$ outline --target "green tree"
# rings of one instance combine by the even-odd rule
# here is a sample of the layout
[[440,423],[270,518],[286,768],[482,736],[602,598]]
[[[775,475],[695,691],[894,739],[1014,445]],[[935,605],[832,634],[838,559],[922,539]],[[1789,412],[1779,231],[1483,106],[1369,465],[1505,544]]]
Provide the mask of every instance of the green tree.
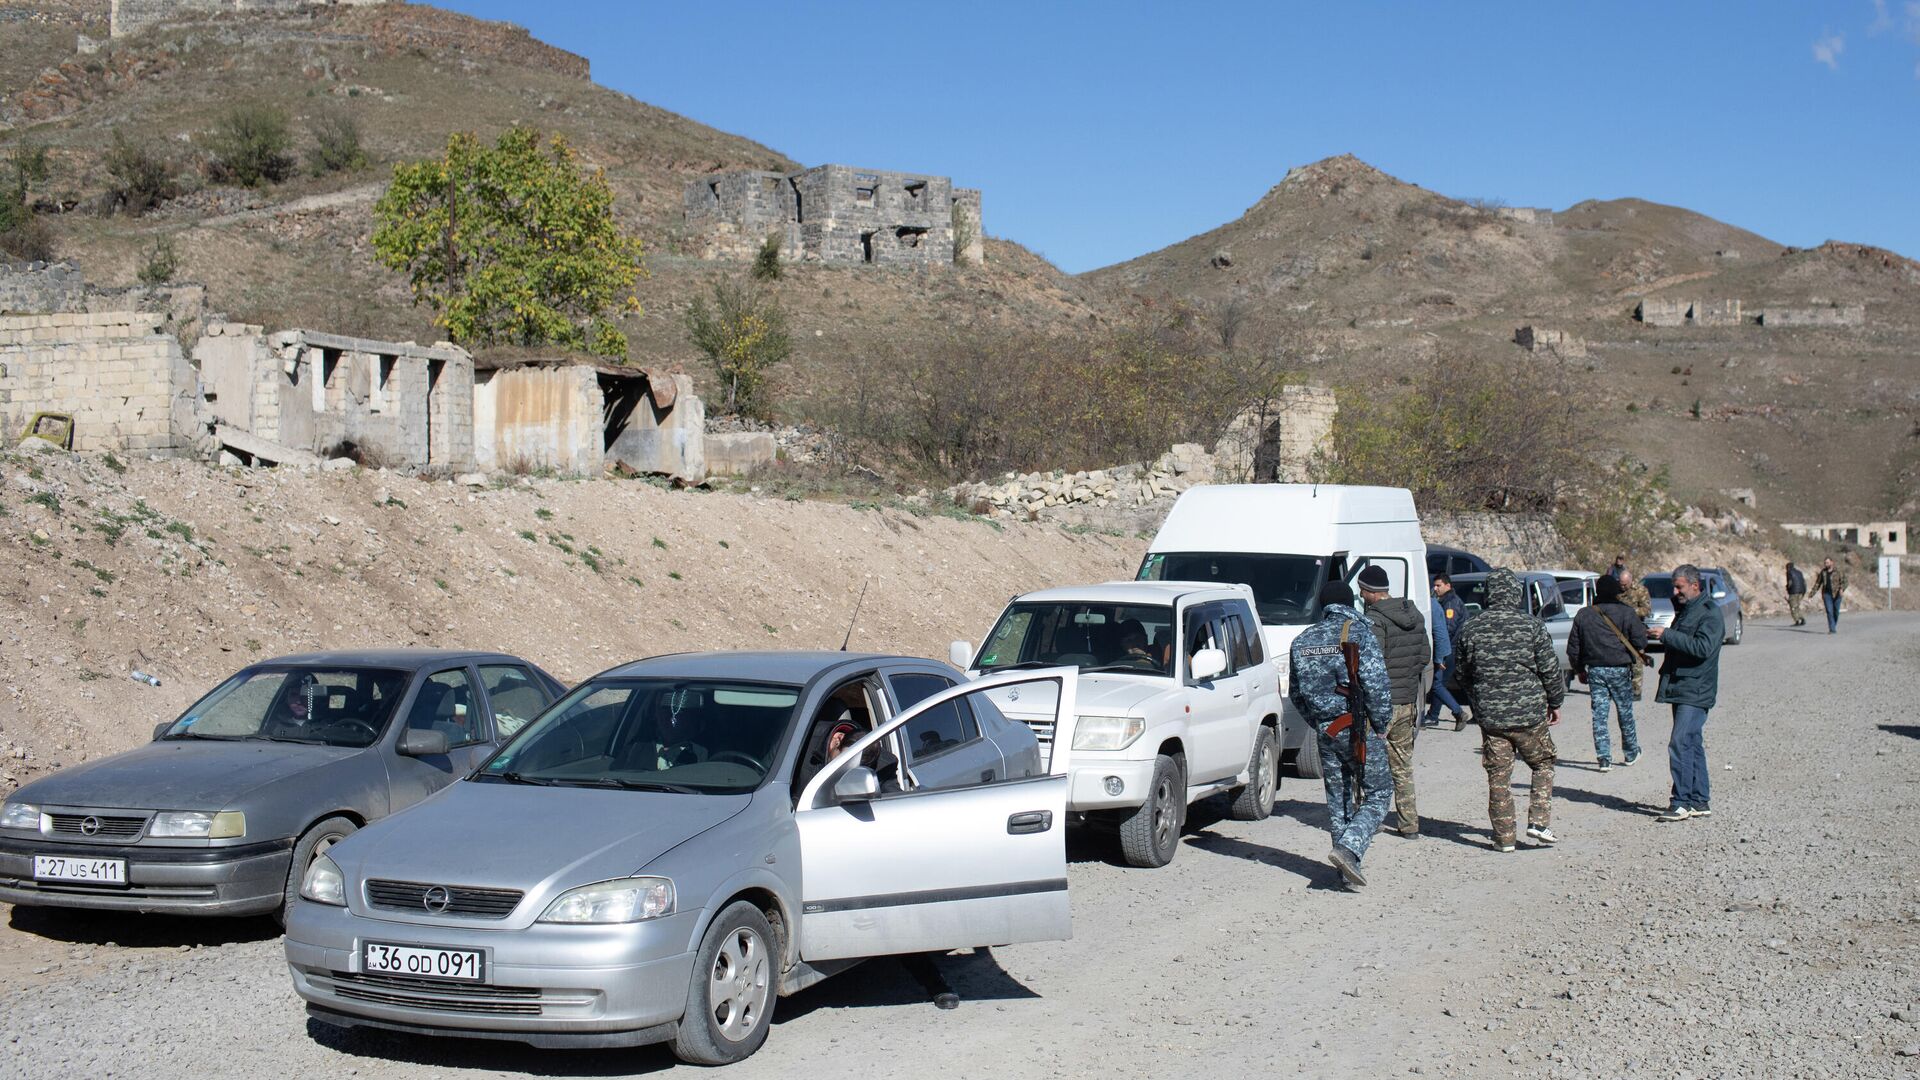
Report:
[[754,259],[751,272],[754,279],[764,281],[778,280],[782,274],[782,267],[780,259],[781,237],[776,233],[765,238]]
[[608,316],[641,310],[630,289],[644,270],[642,242],[622,231],[612,212],[612,194],[603,173],[583,171],[566,139],[555,135],[543,145],[538,131],[517,127],[502,133],[491,148],[468,132],[451,135],[444,156],[397,166],[392,183],[376,204],[372,242],[376,256],[385,266],[408,275],[415,301],[434,308],[436,321],[457,344],[559,345],[624,358],[629,343]]
[[256,102],[247,102],[234,106],[222,115],[206,142],[214,177],[252,188],[265,183],[278,183],[288,178],[294,170],[295,160],[290,153],[291,137],[287,113],[277,108]]
[[784,312],[775,299],[746,284],[736,284],[723,280],[715,282],[712,305],[696,296],[686,318],[691,342],[709,359],[726,392],[722,412],[770,419],[770,407],[765,391],[767,371],[790,358],[792,346]]

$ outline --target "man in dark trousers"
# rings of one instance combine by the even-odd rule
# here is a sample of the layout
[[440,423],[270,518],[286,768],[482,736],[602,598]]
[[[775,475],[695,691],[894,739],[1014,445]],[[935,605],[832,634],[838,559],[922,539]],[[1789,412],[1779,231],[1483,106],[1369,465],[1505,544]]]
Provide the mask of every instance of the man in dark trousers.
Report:
[[1599,772],[1611,771],[1612,761],[1609,718],[1610,706],[1618,711],[1624,766],[1632,766],[1642,754],[1635,724],[1632,671],[1643,664],[1647,640],[1647,628],[1631,608],[1620,602],[1619,579],[1607,574],[1596,580],[1596,602],[1577,613],[1566,645],[1571,672],[1590,686],[1593,735]]
[[1701,572],[1691,564],[1682,564],[1672,572],[1673,596],[1677,611],[1670,626],[1650,628],[1648,636],[1664,645],[1666,656],[1661,668],[1656,701],[1672,705],[1673,722],[1669,753],[1672,776],[1671,807],[1656,819],[1667,823],[1710,816],[1710,775],[1704,744],[1704,726],[1717,699],[1718,661],[1724,635],[1724,621],[1717,604],[1703,594]]
[[1455,681],[1470,704],[1482,732],[1483,765],[1487,773],[1493,845],[1498,852],[1514,852],[1516,841],[1511,779],[1515,758],[1526,761],[1531,773],[1527,836],[1542,846],[1557,841],[1550,828],[1550,809],[1557,753],[1549,729],[1558,722],[1566,686],[1551,638],[1540,620],[1526,611],[1519,582],[1511,569],[1497,568],[1488,575],[1486,586],[1487,603],[1462,632],[1454,648]]
[[1367,618],[1382,649],[1391,684],[1392,718],[1386,732],[1387,755],[1398,819],[1396,830],[1403,837],[1418,838],[1419,828],[1413,772],[1413,752],[1424,679],[1432,661],[1432,643],[1420,607],[1407,598],[1390,596],[1391,582],[1385,569],[1377,564],[1364,567],[1358,578]]
[[1836,566],[1833,559],[1829,557],[1823,561],[1822,569],[1817,573],[1814,586],[1822,599],[1830,634],[1837,633],[1837,625],[1840,614],[1842,599],[1848,584],[1846,569]]
[[1802,614],[1802,608],[1807,589],[1807,583],[1803,572],[1790,560],[1786,565],[1785,580],[1787,601],[1794,627],[1805,626],[1805,620]]
[[[1352,589],[1341,581],[1327,582],[1320,591],[1321,619],[1297,636],[1290,649],[1290,700],[1316,733],[1316,747],[1301,751],[1318,753],[1324,781],[1332,840],[1329,862],[1338,869],[1350,890],[1366,885],[1360,862],[1384,818],[1392,793],[1384,735],[1393,713],[1392,691],[1383,654],[1364,617],[1355,609]],[[1354,644],[1359,660],[1357,681],[1349,682],[1342,645]],[[1350,725],[1358,725],[1363,737],[1364,763],[1356,761]]]
[[[1428,710],[1421,726],[1433,727],[1438,725],[1442,705],[1450,711],[1455,731],[1463,730],[1466,722],[1466,709],[1454,696],[1448,686],[1450,679],[1451,642],[1458,637],[1466,622],[1467,612],[1457,592],[1453,589],[1450,576],[1443,572],[1433,576],[1431,586],[1434,599],[1436,653],[1434,658],[1435,676],[1428,697]],[[1443,635],[1448,647],[1443,651],[1438,647]]]

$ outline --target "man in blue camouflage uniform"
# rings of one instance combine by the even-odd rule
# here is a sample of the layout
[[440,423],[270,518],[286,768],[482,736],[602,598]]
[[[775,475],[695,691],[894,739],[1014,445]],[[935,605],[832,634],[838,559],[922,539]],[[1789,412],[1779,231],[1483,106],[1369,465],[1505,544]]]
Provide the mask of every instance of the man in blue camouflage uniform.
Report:
[[[1322,619],[1297,636],[1290,649],[1290,700],[1314,730],[1326,793],[1333,846],[1328,857],[1351,889],[1365,885],[1361,862],[1388,809],[1393,792],[1384,735],[1393,715],[1391,686],[1381,645],[1354,604],[1354,594],[1346,584],[1330,581],[1321,591]],[[1350,730],[1328,735],[1328,727],[1346,713],[1365,731],[1365,765],[1355,763]],[[1359,660],[1359,685],[1350,688],[1341,646],[1343,641],[1356,644]]]
[[1489,812],[1495,850],[1506,852],[1516,850],[1516,829],[1511,779],[1516,758],[1525,761],[1531,771],[1527,834],[1534,843],[1551,844],[1557,841],[1549,826],[1556,753],[1549,727],[1558,723],[1566,686],[1551,639],[1542,622],[1526,610],[1517,578],[1509,568],[1495,568],[1486,578],[1486,607],[1469,622],[1454,644],[1454,676],[1483,732],[1483,765],[1489,782]]

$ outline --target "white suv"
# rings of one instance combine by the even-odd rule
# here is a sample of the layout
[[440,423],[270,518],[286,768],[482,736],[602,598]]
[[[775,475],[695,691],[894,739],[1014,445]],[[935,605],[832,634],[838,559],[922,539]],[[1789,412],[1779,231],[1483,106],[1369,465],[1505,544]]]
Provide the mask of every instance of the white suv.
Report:
[[[1173,859],[1188,804],[1217,793],[1229,794],[1234,819],[1257,820],[1269,817],[1278,788],[1280,673],[1266,652],[1249,587],[1211,582],[1135,581],[1045,590],[1013,598],[976,654],[968,642],[953,642],[951,660],[974,676],[1028,668],[1073,665],[1080,668],[1068,810],[1117,824],[1125,859],[1134,866],[1159,867]],[[1019,698],[1035,691],[1017,688],[987,694],[1006,716],[1028,723],[1051,755],[1052,703]]]

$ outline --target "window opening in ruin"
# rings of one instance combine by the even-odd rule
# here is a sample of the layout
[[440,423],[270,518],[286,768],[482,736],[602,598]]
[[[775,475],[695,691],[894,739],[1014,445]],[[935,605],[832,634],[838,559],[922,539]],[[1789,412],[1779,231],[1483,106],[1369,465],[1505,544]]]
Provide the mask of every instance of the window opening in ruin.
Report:
[[909,182],[904,185],[904,189],[909,198],[913,200],[917,200],[923,196],[927,185],[923,180],[922,182]]
[[391,402],[391,385],[397,359],[393,356],[375,355],[369,398],[369,404],[372,411],[383,411]]
[[875,187],[855,187],[856,202],[863,204],[870,204],[874,202],[876,189]]
[[436,444],[445,438],[444,423],[436,423],[445,419],[439,414],[445,408],[445,394],[441,387],[442,376],[445,365],[444,361],[428,360],[427,369],[426,452],[429,465],[442,463],[447,452]]
[[901,247],[909,249],[915,249],[919,248],[928,231],[926,228],[902,226],[896,229],[896,239]]
[[720,200],[719,190],[719,182],[712,182],[708,184],[713,203],[717,204]]
[[866,263],[873,263],[875,259],[875,254],[873,240],[875,234],[871,232],[861,232],[860,238],[862,261]]
[[793,192],[795,212],[794,219],[796,223],[804,222],[804,206],[802,192],[797,180],[789,178],[788,182]]

